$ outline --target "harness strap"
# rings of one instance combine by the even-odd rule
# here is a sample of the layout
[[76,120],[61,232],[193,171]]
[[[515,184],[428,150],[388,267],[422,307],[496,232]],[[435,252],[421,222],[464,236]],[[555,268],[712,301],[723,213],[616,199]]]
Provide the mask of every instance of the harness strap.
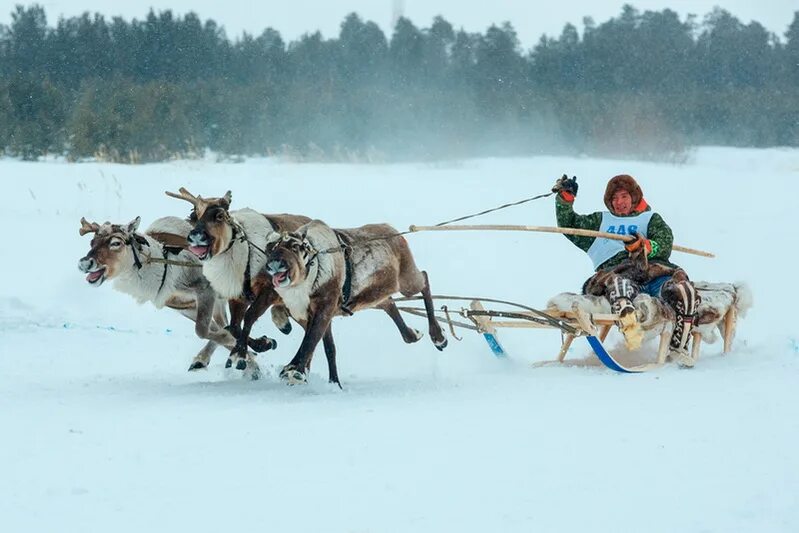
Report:
[[[134,260],[134,264],[139,271],[143,266],[141,261],[139,258],[137,251],[137,244],[141,244],[141,240],[139,240],[138,236],[134,235],[128,239],[127,244],[131,246],[132,251]],[[148,241],[144,240],[145,244]]]
[[162,246],[162,252],[164,259],[164,269],[162,277],[156,296],[157,296],[164,287],[167,276],[168,268],[169,264],[168,259],[168,255],[170,251],[166,246]]
[[237,222],[230,218],[230,222],[232,229],[232,235],[229,243],[227,247],[216,255],[220,255],[230,250],[237,240],[251,244],[248,240],[246,234],[241,226]]
[[250,246],[248,246],[247,264],[244,273],[244,277],[242,291],[245,297],[249,302],[253,302],[255,299],[255,295],[252,288],[251,281],[250,265],[252,250]]
[[242,293],[248,302],[253,302],[255,299],[255,295],[252,288],[250,267],[251,263],[252,250],[253,246],[257,248],[248,238],[243,228],[231,218],[230,222],[233,229],[233,234],[230,242],[227,248],[219,254],[226,252],[232,247],[236,240],[239,240],[247,244],[247,261],[244,273],[244,276],[242,288]]
[[345,277],[342,289],[342,302],[340,309],[345,313],[350,316],[354,314],[350,307],[350,303],[352,288],[352,274],[351,247],[345,244],[343,241],[340,233],[334,230],[341,250],[343,251],[345,266]]

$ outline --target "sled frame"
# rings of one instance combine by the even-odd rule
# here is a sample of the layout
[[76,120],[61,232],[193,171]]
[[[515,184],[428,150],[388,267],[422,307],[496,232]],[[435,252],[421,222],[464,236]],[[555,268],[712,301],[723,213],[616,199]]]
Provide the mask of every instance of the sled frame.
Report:
[[[441,316],[437,310],[436,320],[453,330],[456,326],[483,334],[496,357],[505,357],[507,353],[499,342],[497,334],[498,329],[558,329],[562,334],[561,345],[555,360],[538,362],[533,366],[545,366],[565,362],[569,350],[576,338],[586,336],[595,354],[605,366],[619,372],[636,373],[655,369],[666,365],[672,329],[664,327],[659,336],[656,362],[630,366],[620,365],[602,346],[612,327],[619,325],[619,316],[612,313],[587,313],[576,305],[568,312],[550,308],[543,312],[520,304],[492,299],[440,296],[434,295],[432,299],[469,301],[469,308],[461,308],[458,314],[472,323],[468,323]],[[736,306],[731,306],[720,322],[723,326],[723,355],[731,351],[736,328],[737,318]],[[694,362],[698,361],[701,351],[702,339],[701,332],[693,331],[691,335],[691,356]],[[518,307],[520,310],[508,311],[486,310],[482,304],[491,302]],[[420,316],[426,316],[423,309],[408,307],[399,307],[400,311]],[[411,296],[397,301],[409,301],[419,299]]]

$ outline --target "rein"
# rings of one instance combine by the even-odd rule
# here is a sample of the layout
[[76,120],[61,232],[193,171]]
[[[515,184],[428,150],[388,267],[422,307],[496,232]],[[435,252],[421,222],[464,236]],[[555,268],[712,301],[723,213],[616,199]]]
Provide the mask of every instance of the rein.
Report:
[[[478,217],[493,212],[551,196],[554,192],[547,193],[505,204],[476,213],[471,214],[438,223],[431,227],[440,227],[465,220]],[[353,245],[344,243],[339,239],[339,245],[321,250],[316,250],[310,247],[310,251],[312,255],[306,266],[310,265],[319,254],[344,253]],[[416,232],[412,229],[383,236],[374,237],[357,241],[357,244],[366,243],[381,240],[386,240],[407,235]],[[269,252],[251,242],[242,232],[241,240],[247,243],[265,256],[268,256]],[[283,233],[279,242],[289,234]],[[225,251],[229,250],[232,246],[235,236],[231,243]],[[237,223],[232,227],[237,228]]]
[[[491,311],[498,316],[504,316],[512,318],[522,318],[543,324],[549,325],[566,333],[572,334],[576,334],[578,331],[565,320],[552,316],[545,312],[522,304],[505,300],[488,298],[456,296],[446,295],[431,295],[432,300],[472,301],[476,300],[482,302],[494,303],[511,306],[521,309],[536,316],[520,315],[516,313],[501,312]],[[400,297],[393,299],[397,302],[421,300],[423,296],[413,296],[409,297]],[[482,316],[482,313],[490,313],[488,312],[469,310],[468,313],[477,316]],[[513,314],[519,316],[510,316]]]
[[[479,212],[463,216],[453,219],[441,222],[430,227],[439,227],[446,226],[453,223],[481,216],[500,210],[519,205],[553,195],[556,192],[550,192],[514,202],[506,204]],[[357,241],[357,244],[366,243],[381,240],[386,240],[407,235],[416,231],[413,226],[411,229],[389,235],[370,238]],[[325,254],[341,252],[345,252],[347,248],[352,246],[340,242],[339,246],[329,248],[314,252],[317,254]]]
[[173,260],[169,259],[161,258],[149,258],[147,262],[156,263],[162,263],[168,265],[188,267],[195,268],[202,268],[202,265],[186,261]]
[[[151,255],[146,258],[145,263],[164,263],[164,270],[162,276],[156,295],[159,295],[165,284],[167,276],[169,264],[173,264],[176,262],[172,262],[167,259],[169,252],[168,248],[164,245],[162,245],[162,251],[163,259],[159,258],[153,258]],[[143,265],[137,252],[138,246],[145,245],[150,248],[149,242],[143,237],[134,233],[128,240],[127,242],[131,247],[134,259],[134,264],[139,271]]]

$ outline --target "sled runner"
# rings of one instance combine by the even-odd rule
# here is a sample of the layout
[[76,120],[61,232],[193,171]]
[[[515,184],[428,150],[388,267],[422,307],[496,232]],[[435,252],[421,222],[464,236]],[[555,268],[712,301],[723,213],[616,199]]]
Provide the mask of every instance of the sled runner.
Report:
[[[673,325],[673,316],[667,306],[657,299],[644,294],[635,299],[635,304],[646,339],[659,338],[655,361],[629,365],[613,354],[603,344],[612,328],[619,325],[619,316],[612,313],[605,298],[569,293],[564,293],[550,299],[544,311],[513,302],[494,299],[433,295],[434,302],[446,302],[437,313],[438,320],[449,327],[454,337],[456,328],[468,329],[483,335],[495,356],[504,358],[508,354],[499,341],[498,329],[555,329],[562,333],[562,344],[555,360],[536,363],[535,367],[563,363],[575,339],[584,337],[597,359],[607,368],[620,373],[638,373],[658,368],[667,363],[669,343]],[[692,333],[691,355],[695,362],[699,358],[702,343],[714,343],[721,335],[725,355],[731,350],[738,317],[743,315],[751,305],[751,296],[746,285],[696,282],[696,287],[702,298],[698,311],[697,324]],[[423,308],[399,307],[402,312],[423,316]],[[461,302],[460,310],[456,312],[447,305],[456,302]],[[397,298],[398,302],[411,301],[416,298]],[[454,320],[451,315],[459,316],[462,320]],[[468,308],[462,305],[468,301]]]

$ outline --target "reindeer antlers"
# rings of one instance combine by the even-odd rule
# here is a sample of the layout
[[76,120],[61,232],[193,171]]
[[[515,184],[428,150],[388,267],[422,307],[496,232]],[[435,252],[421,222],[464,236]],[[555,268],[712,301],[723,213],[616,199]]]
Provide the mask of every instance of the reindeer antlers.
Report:
[[82,216],[81,221],[81,227],[79,231],[80,235],[83,236],[88,233],[95,233],[100,230],[100,225],[95,222],[90,223]]
[[171,197],[184,200],[190,202],[196,207],[201,198],[193,195],[187,190],[183,187],[179,187],[179,194],[167,191],[165,191],[165,194]]
[[166,194],[171,197],[187,201],[193,204],[196,208],[200,209],[201,202],[207,203],[220,200],[226,204],[228,208],[232,200],[232,196],[231,191],[227,191],[225,195],[221,199],[211,198],[204,198],[200,196],[194,196],[182,186],[179,190],[179,194],[165,191]]

